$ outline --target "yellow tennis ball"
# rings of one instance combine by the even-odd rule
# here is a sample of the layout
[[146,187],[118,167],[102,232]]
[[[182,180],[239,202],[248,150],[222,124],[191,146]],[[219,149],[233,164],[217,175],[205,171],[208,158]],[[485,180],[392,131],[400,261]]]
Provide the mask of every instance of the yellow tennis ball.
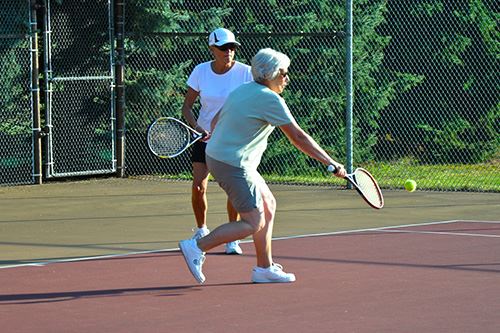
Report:
[[417,186],[417,185],[415,181],[411,179],[409,179],[405,181],[404,185],[405,189],[409,192],[414,192]]

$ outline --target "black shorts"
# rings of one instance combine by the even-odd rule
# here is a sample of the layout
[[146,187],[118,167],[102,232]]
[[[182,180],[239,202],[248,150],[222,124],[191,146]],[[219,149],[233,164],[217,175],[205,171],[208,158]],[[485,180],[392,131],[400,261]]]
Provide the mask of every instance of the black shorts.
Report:
[[194,162],[198,162],[206,164],[205,150],[207,145],[207,143],[202,141],[198,141],[193,144],[192,148],[192,152],[191,161]]

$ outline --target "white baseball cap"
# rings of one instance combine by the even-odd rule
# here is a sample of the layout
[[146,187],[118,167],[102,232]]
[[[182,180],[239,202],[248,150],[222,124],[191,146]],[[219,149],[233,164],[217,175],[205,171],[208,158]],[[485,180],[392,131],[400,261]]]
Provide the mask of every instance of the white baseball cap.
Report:
[[235,40],[235,36],[234,35],[230,30],[223,28],[219,28],[210,33],[209,38],[209,43],[208,41],[209,46],[215,45],[216,46],[221,46],[225,44],[232,43],[233,43],[239,46],[241,44]]

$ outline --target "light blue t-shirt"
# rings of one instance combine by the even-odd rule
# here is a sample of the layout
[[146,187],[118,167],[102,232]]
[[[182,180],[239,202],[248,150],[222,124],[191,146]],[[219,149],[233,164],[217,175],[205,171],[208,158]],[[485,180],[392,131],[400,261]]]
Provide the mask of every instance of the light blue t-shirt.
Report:
[[206,148],[206,154],[213,159],[241,168],[257,169],[267,145],[268,138],[276,126],[281,126],[295,121],[289,109],[284,100],[280,95],[261,84],[254,82],[250,82],[242,85],[230,93],[220,112],[218,121]]

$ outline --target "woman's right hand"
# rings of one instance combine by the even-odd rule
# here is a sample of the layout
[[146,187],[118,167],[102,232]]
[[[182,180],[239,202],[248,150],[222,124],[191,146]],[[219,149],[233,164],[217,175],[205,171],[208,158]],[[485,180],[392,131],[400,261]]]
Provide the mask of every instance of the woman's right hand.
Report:
[[333,175],[339,178],[345,178],[345,177],[347,173],[343,165],[335,162],[330,164],[331,166],[332,164],[335,168],[335,172],[333,172]]

